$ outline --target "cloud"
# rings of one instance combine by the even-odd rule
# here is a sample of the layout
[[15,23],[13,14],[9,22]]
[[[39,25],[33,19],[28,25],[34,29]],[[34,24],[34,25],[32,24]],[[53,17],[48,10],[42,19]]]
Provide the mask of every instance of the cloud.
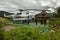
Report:
[[51,4],[51,2],[47,1],[40,1],[41,5],[43,6],[47,6]]
[[11,11],[19,9],[47,9],[51,7],[56,7],[60,6],[60,0],[56,1],[58,0],[0,0],[0,11],[1,9],[4,10]]

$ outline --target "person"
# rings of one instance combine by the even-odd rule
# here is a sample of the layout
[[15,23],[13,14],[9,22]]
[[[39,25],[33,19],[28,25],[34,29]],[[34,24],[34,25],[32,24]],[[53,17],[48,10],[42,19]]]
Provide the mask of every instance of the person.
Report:
[[29,15],[28,17],[27,21],[28,25],[30,21],[29,19]]
[[46,18],[42,18],[41,20],[41,24],[46,24],[46,20],[47,22]]
[[46,18],[44,18],[44,22],[45,26],[47,21]]
[[47,21],[45,17],[44,22],[45,26],[46,25],[46,21]]
[[43,20],[41,18],[40,22],[41,20],[41,24],[43,24]]
[[37,26],[37,18],[35,18],[35,22]]

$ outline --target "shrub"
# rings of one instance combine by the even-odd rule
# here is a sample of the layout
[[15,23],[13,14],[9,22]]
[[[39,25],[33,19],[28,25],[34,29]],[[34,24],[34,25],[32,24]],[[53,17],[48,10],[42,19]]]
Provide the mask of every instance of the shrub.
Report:
[[7,25],[7,23],[11,22],[8,20],[9,19],[3,18],[0,17],[0,27],[3,27]]
[[56,20],[55,23],[57,26],[60,26],[60,19],[58,20]]
[[9,21],[5,18],[1,18],[0,16],[0,40],[4,40],[4,34],[3,36],[4,30],[2,28],[6,26],[8,22]]
[[49,24],[52,25],[60,26],[60,19],[56,19],[54,20],[50,20]]
[[6,20],[2,18],[0,18],[0,40],[4,40],[4,35],[3,37],[4,30],[2,29],[6,24],[5,20],[6,22]]

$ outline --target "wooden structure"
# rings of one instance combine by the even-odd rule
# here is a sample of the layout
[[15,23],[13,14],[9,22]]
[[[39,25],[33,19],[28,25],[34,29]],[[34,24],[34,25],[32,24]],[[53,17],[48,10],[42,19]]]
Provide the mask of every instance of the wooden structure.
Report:
[[49,16],[47,12],[44,10],[43,9],[41,13],[35,15],[35,19],[41,21],[41,24],[46,24],[46,21],[52,16]]
[[44,18],[48,19],[52,16],[47,15],[49,14],[44,10],[42,10],[42,12],[38,14],[35,15],[35,19],[36,18],[39,20]]

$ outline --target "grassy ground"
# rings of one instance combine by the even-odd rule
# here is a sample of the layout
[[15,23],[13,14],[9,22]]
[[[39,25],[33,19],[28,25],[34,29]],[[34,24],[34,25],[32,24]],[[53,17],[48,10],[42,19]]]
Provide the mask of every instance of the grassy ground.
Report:
[[[15,29],[11,29],[11,30],[7,31],[4,33],[5,36],[4,36],[5,40],[59,40],[60,39],[60,36],[58,36],[60,31],[58,32],[58,31],[55,32],[55,31],[53,31],[51,30],[53,26],[48,24],[47,25],[42,25],[39,22],[38,25],[35,25],[35,23],[30,23],[28,26],[27,24],[13,24],[13,22],[9,22],[8,25],[11,25],[12,27],[11,28],[15,28]],[[57,33],[58,32],[58,33]]]
[[[60,20],[53,21],[49,21],[51,22],[45,25],[41,25],[39,22],[38,25],[35,25],[34,21],[33,23],[32,21],[29,25],[27,24],[15,23],[15,24],[11,21],[4,21],[6,20],[2,21],[4,25],[7,24],[5,25],[7,26],[3,27],[4,31],[4,40],[60,40],[60,35],[59,37],[60,33],[60,30],[59,29],[55,31],[55,29],[53,27],[54,24],[59,25],[60,24]],[[3,17],[3,19],[4,19],[4,18]]]
[[9,22],[8,25],[10,25],[14,27],[15,26],[17,28],[25,27],[32,28],[39,28],[40,32],[43,33],[50,31],[53,26],[48,24],[44,25],[43,25],[39,23],[36,25],[34,22],[29,24],[24,24],[18,23],[20,24],[15,23],[15,25],[13,22]]
[[[8,23],[8,25],[11,25],[11,30],[7,31],[6,30],[4,34],[5,36],[4,35],[5,40],[9,39],[7,40],[47,40],[48,39],[49,40],[49,38],[52,39],[50,38],[52,37],[44,38],[47,37],[49,35],[52,36],[50,35],[51,33],[50,34],[48,33],[47,32],[49,32],[51,29],[53,27],[48,25],[50,24],[45,25],[41,25],[39,22],[38,25],[35,25],[35,23],[30,23],[29,25],[25,24],[18,24]],[[46,33],[49,34],[47,36]],[[12,28],[16,28],[14,29],[12,29]],[[9,26],[9,28],[10,28],[10,27]],[[12,36],[12,37],[11,38],[11,36]]]

